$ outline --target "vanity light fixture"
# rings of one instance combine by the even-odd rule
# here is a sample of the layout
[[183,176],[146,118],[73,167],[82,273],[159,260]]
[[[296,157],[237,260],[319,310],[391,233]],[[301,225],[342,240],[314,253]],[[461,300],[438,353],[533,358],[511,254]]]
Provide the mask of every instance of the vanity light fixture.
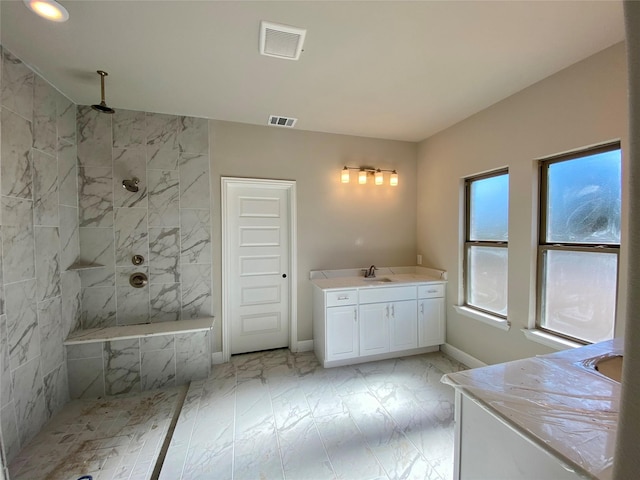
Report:
[[61,4],[54,0],[23,0],[24,4],[32,11],[38,15],[48,20],[56,22],[66,22],[69,18],[69,13]]
[[389,183],[390,186],[398,186],[398,175],[396,170],[380,169],[369,167],[351,167],[345,166],[341,171],[341,183],[350,183],[350,170],[358,170],[358,184],[367,184],[367,175],[373,175],[375,185],[384,185],[384,172],[390,172]]

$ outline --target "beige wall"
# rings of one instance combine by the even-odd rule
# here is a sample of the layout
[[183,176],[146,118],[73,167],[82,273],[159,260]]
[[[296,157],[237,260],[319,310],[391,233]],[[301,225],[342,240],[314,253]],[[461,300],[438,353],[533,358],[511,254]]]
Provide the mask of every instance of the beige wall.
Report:
[[[535,268],[537,172],[535,159],[566,151],[621,138],[623,150],[623,228],[617,335],[622,335],[627,282],[626,249],[628,192],[627,187],[627,93],[625,47],[620,43],[532,86],[422,142],[418,152],[418,253],[423,254],[425,263],[448,271],[447,306],[447,343],[487,363],[496,363],[549,352],[548,348],[526,339],[521,331],[534,317]],[[509,250],[509,305],[508,318],[512,325],[510,331],[506,332],[456,313],[453,307],[461,298],[462,228],[461,224],[462,180],[465,176],[509,166],[510,177]]]
[[[298,340],[312,340],[312,300],[309,270],[365,267],[371,264],[382,266],[415,265],[416,245],[416,167],[417,145],[413,143],[309,132],[210,120],[214,269],[214,315],[221,319],[221,246],[220,177],[227,176],[296,180],[297,190],[298,292]],[[355,166],[370,165],[378,168],[397,169],[399,174],[399,187],[364,185],[340,183],[340,170],[344,165]],[[215,337],[220,338],[220,321]],[[220,350],[219,339],[214,349]]]

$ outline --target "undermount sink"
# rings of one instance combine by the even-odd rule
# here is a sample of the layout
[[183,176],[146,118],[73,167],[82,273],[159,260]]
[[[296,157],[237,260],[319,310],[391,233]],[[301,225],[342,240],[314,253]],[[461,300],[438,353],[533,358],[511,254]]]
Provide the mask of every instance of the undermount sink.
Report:
[[368,282],[375,283],[384,283],[390,282],[394,281],[386,277],[364,277],[364,280]]
[[621,382],[622,370],[623,356],[611,356],[599,360],[595,363],[594,367],[596,371],[605,376],[617,382]]

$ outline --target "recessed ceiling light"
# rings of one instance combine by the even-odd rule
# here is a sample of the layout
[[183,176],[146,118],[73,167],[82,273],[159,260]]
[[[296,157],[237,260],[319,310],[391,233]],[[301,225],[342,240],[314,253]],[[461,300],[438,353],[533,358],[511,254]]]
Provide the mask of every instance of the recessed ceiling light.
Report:
[[23,0],[25,5],[36,14],[48,20],[56,22],[63,22],[68,20],[69,14],[67,10],[60,4],[54,0]]

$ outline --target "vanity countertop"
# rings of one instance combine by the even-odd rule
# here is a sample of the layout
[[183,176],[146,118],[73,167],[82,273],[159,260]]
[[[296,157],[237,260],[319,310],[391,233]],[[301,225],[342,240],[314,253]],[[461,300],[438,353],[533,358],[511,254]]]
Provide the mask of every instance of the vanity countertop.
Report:
[[421,267],[385,267],[376,269],[376,277],[371,279],[366,279],[358,269],[342,270],[333,270],[317,271],[311,272],[311,280],[313,284],[323,290],[358,288],[406,286],[407,285],[429,283],[446,283],[446,272],[439,270]]
[[583,347],[535,357],[445,375],[442,380],[476,401],[521,434],[553,455],[568,468],[586,478],[601,480],[611,480],[612,474],[621,385],[594,370],[594,359],[610,356],[623,355],[623,339],[615,339]]

